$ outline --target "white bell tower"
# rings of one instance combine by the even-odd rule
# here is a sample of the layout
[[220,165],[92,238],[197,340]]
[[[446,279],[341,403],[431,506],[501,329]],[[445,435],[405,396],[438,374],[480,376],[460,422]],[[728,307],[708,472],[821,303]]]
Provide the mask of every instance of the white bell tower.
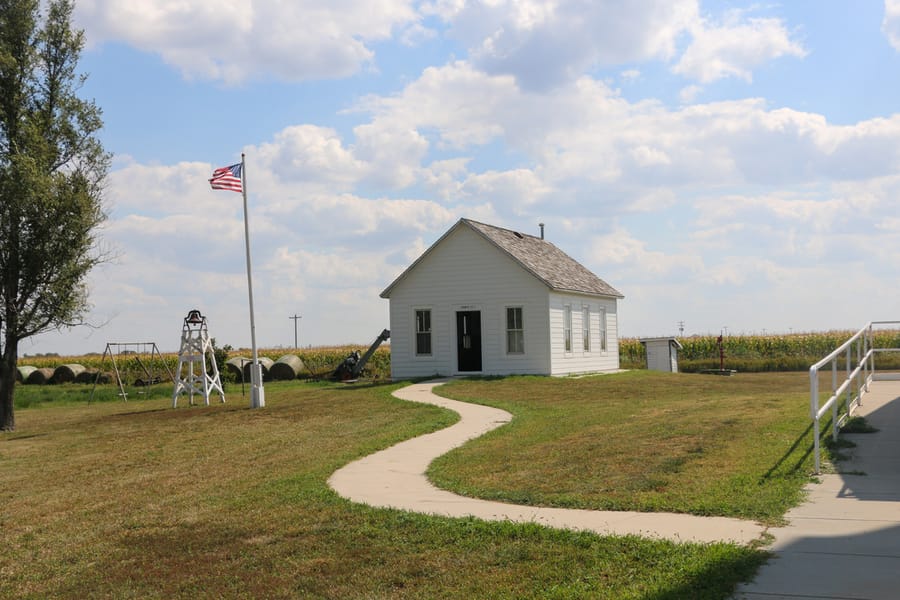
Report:
[[206,318],[197,310],[191,310],[184,320],[173,398],[173,408],[177,407],[178,396],[182,393],[188,393],[190,397],[190,405],[194,405],[193,398],[195,393],[202,394],[206,405],[209,405],[209,397],[212,392],[218,392],[222,403],[226,402],[212,345],[207,329]]

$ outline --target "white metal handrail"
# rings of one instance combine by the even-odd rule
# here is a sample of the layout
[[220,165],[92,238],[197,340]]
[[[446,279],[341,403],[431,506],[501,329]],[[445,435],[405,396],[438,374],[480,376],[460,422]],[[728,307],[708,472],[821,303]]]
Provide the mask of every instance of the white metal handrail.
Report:
[[[814,426],[814,441],[815,473],[820,474],[820,421],[830,410],[832,421],[832,439],[837,439],[840,427],[852,414],[853,410],[861,405],[863,395],[868,392],[870,383],[876,378],[874,357],[876,353],[900,351],[896,348],[873,348],[873,325],[900,325],[900,321],[871,321],[830,354],[810,367],[810,411]],[[832,375],[831,380],[831,395],[825,403],[820,405],[819,390],[819,372],[825,365],[830,365]],[[842,357],[845,362],[845,377],[842,383],[838,386],[838,362]],[[840,399],[846,395],[845,412],[839,417]],[[853,360],[854,348],[856,357],[855,366]]]

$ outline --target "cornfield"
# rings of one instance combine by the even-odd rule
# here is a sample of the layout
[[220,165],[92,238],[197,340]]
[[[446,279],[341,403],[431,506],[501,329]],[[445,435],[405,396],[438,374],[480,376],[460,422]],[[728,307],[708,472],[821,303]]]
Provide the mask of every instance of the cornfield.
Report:
[[[779,371],[803,371],[829,354],[853,335],[856,331],[831,331],[814,333],[799,333],[784,335],[731,335],[723,337],[724,367],[744,372]],[[693,372],[705,369],[718,369],[721,363],[717,335],[677,338],[683,347],[678,354],[679,371]],[[645,348],[636,337],[619,339],[620,363],[622,368],[644,368],[646,364]],[[894,330],[873,331],[875,348],[900,348],[900,331]],[[900,355],[889,354],[876,357],[877,368],[900,368]]]
[[[744,372],[781,371],[804,371],[842,344],[855,332],[847,331],[831,331],[815,333],[799,333],[784,335],[731,335],[723,337],[724,368]],[[679,371],[690,372],[719,368],[720,362],[717,336],[708,335],[678,338],[683,347],[679,352]],[[362,346],[346,345],[341,346],[301,349],[294,352],[303,362],[304,368],[299,378],[326,379],[351,352],[365,350]],[[113,369],[110,357],[103,358],[100,353],[80,356],[57,356],[27,357],[20,360],[18,365],[52,369],[65,364],[80,364],[90,371],[101,370],[108,373]],[[166,375],[166,367],[174,374],[178,358],[177,353],[165,353],[160,356],[117,354],[116,359],[120,371],[136,372],[138,367]],[[623,369],[641,369],[646,367],[645,349],[637,338],[621,338],[619,342],[620,364]],[[369,379],[386,379],[390,377],[390,347],[386,345],[379,348],[368,361],[362,376]],[[874,345],[880,348],[900,348],[900,330],[874,331]],[[879,356],[876,361],[877,368],[900,369],[900,353]],[[282,349],[262,349],[257,354],[275,361],[289,351]],[[249,349],[228,350],[227,358],[252,356]],[[224,378],[227,370],[219,366]]]

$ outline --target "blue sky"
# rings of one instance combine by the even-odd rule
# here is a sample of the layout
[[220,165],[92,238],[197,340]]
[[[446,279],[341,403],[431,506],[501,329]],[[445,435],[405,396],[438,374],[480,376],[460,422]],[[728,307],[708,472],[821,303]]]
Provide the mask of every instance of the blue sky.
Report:
[[77,328],[25,340],[19,353],[103,351],[106,342],[155,341],[164,350],[177,350],[182,317],[199,307],[219,343],[248,348],[250,340],[240,194],[210,191],[207,180],[214,168],[247,159],[257,341],[261,347],[292,346],[295,314],[300,314],[300,344],[369,343],[388,323],[387,303],[378,293],[461,216],[535,234],[544,221],[549,239],[625,294],[618,314],[622,336],[673,334],[683,320],[686,334],[856,329],[869,320],[900,318],[898,294],[900,231],[900,0],[853,2],[798,0],[780,3],[682,0],[594,1],[483,0],[278,2],[81,0],[75,18],[89,40],[80,67],[89,77],[81,93],[103,107],[105,126],[100,138],[115,157],[105,196],[110,217],[100,236],[115,259],[91,274],[92,328]]

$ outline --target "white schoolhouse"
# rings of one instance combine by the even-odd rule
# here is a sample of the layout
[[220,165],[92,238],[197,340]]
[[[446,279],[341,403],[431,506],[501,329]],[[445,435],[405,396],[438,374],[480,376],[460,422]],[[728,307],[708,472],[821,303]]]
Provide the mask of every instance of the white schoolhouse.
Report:
[[526,374],[557,375],[610,371],[619,369],[617,302],[623,295],[551,243],[538,237],[462,218],[380,294],[390,302],[391,360],[392,379],[438,375],[493,375]]

